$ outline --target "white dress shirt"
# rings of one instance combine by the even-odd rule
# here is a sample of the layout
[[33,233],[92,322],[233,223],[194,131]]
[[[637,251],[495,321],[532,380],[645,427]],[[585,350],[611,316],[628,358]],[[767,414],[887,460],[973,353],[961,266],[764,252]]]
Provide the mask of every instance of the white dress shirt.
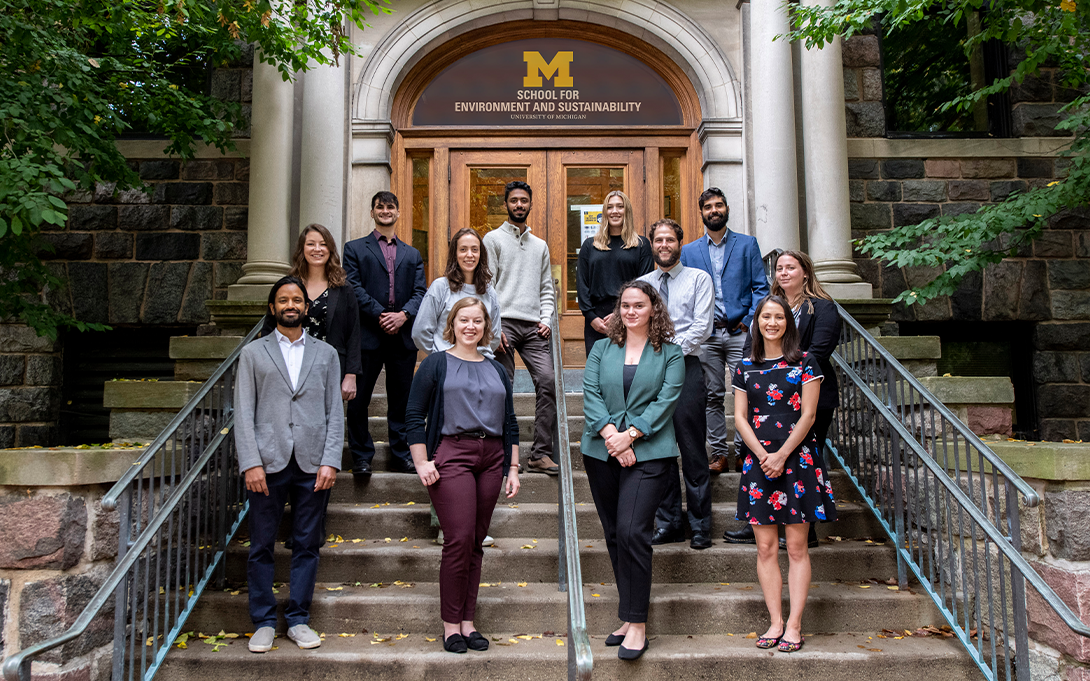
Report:
[[667,309],[675,329],[674,342],[680,345],[685,355],[699,355],[700,344],[710,336],[713,328],[713,310],[715,303],[715,292],[711,276],[701,269],[685,266],[679,261],[668,273],[658,268],[650,273],[639,277],[661,291],[663,274],[669,277],[669,299],[667,303]]
[[297,341],[292,342],[289,338],[282,334],[278,329],[274,329],[275,334],[286,365],[288,370],[291,386],[293,391],[297,390],[299,376],[303,359],[305,342],[308,334],[304,332]]

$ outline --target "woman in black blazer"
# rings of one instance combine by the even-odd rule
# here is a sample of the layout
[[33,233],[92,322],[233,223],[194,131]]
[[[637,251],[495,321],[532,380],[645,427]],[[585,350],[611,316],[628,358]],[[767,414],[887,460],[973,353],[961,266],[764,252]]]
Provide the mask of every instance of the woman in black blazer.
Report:
[[[343,399],[352,400],[356,393],[356,375],[362,372],[359,313],[356,297],[347,282],[332,234],[321,224],[310,224],[300,234],[292,260],[293,266],[289,274],[300,278],[305,284],[311,303],[303,324],[309,335],[331,344],[338,352],[342,379],[341,390]],[[275,328],[275,321],[267,313],[260,336],[265,336]]]
[[[834,302],[816,278],[813,263],[809,256],[801,251],[789,250],[781,252],[776,262],[771,294],[786,299],[791,307],[799,336],[799,349],[815,357],[823,373],[813,431],[819,444],[823,449],[839,400],[838,380],[830,359],[839,341],[842,324]],[[730,543],[755,543],[752,527],[747,525],[740,530],[724,532],[724,539]],[[815,524],[811,522],[807,544],[812,548],[818,546]],[[743,351],[743,357],[751,356],[752,336],[748,336]]]

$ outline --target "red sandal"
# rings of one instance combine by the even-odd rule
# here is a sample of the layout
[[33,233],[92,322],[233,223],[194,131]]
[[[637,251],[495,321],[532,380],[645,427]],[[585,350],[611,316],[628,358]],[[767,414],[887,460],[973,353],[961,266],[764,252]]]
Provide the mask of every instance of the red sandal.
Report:
[[756,647],[760,649],[770,649],[775,647],[779,644],[782,634],[777,637],[762,637],[757,639]]

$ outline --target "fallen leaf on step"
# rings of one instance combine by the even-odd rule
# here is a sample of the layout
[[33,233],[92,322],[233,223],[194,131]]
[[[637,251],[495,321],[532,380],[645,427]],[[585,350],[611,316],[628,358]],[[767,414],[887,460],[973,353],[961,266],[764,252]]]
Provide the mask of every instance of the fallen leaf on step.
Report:
[[355,637],[356,635],[357,634],[341,633],[337,635],[342,638]]
[[389,543],[393,540],[391,538],[387,537],[388,538],[384,538],[385,543]]
[[372,508],[380,508],[381,504],[376,504],[372,506],[370,507]]
[[507,505],[511,508],[518,508],[519,506],[519,504],[515,503],[510,503]]
[[425,637],[425,640],[428,642],[436,642],[437,639],[435,638]]
[[339,547],[339,544],[331,544],[326,547],[328,548],[335,548]]
[[375,583],[369,584],[370,588],[381,588],[385,585],[381,582],[377,582],[379,583]]
[[863,589],[867,589],[871,588],[870,585],[860,585],[859,588]]
[[228,591],[229,595],[234,596],[235,596],[239,595],[240,591],[236,590],[234,591]]
[[519,642],[514,638],[510,638],[509,637],[508,642],[512,644],[516,644]]
[[405,504],[403,504],[407,506],[411,505],[415,505],[416,503],[417,502],[410,501]]
[[517,635],[516,638],[529,641],[530,639],[531,641],[533,637],[529,635]]
[[596,594],[592,593],[592,597],[600,597],[600,594]]
[[887,586],[887,589],[893,591],[898,591],[900,590],[899,586]]
[[755,639],[758,637],[757,636],[756,632],[751,632],[744,637],[747,639]]
[[401,640],[408,637],[409,635],[410,634],[400,633],[395,636],[396,640]]
[[722,582],[718,584],[725,586],[728,585],[730,585],[730,583],[726,583]]
[[525,582],[520,582],[516,584],[519,587],[527,587],[529,583]]
[[408,538],[406,537],[404,537],[400,539],[399,542],[407,542],[408,540]]
[[729,636],[733,637],[735,635],[732,633],[727,633],[727,636]]
[[869,648],[866,650],[873,652],[882,652],[882,649],[873,648]]
[[535,545],[531,544],[526,544],[528,545],[523,545],[519,548],[524,549],[535,549],[536,547]]
[[359,538],[355,538],[351,540],[352,543],[357,544],[363,542],[364,540]]
[[536,544],[539,541],[536,539],[532,539],[531,541]]
[[556,645],[559,646],[563,647],[565,644],[561,639],[556,639]]
[[328,591],[339,591],[343,590],[344,586],[341,586],[337,587],[326,587],[327,592]]

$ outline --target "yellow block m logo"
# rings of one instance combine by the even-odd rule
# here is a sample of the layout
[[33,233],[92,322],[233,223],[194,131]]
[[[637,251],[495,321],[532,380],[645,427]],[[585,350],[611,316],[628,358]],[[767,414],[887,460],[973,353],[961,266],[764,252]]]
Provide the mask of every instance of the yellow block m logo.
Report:
[[523,81],[523,87],[543,87],[542,75],[547,79],[551,79],[555,87],[573,87],[574,81],[570,74],[570,66],[574,58],[574,51],[558,51],[550,62],[546,62],[538,51],[524,51],[524,60],[527,65],[527,74]]

